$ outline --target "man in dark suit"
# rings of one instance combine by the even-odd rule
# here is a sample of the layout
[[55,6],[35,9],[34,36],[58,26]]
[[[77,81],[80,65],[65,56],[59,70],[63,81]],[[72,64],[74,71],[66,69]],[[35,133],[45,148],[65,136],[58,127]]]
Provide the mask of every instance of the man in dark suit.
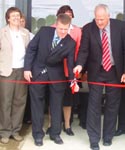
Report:
[[[41,27],[41,29],[40,30],[29,44],[26,54],[25,59],[24,76],[27,81],[52,81],[52,83],[50,84],[31,84],[29,88],[30,92],[31,101],[32,123],[32,133],[35,143],[37,146],[41,146],[43,143],[44,132],[42,128],[43,128],[44,118],[44,102],[45,92],[47,85],[49,86],[50,104],[51,124],[51,128],[49,133],[50,135],[50,139],[54,141],[55,143],[59,144],[63,144],[63,142],[60,136],[61,131],[61,127],[62,119],[61,121],[62,113],[62,103],[64,92],[66,87],[66,83],[62,82],[61,81],[66,79],[65,78],[63,64],[63,59],[67,57],[70,77],[70,80],[74,78],[73,72],[74,62],[74,56],[75,42],[70,36],[68,33],[69,25],[70,27],[71,20],[69,16],[64,14],[60,14],[57,18],[56,25],[56,29],[52,27]],[[61,82],[59,83],[54,83],[54,81],[59,81]],[[55,41],[58,39],[57,43]]]
[[[124,61],[125,59],[125,42],[124,44],[125,38],[125,24],[119,20],[110,19],[110,16],[108,6],[103,4],[99,4],[95,9],[95,19],[90,23],[84,26],[83,29],[81,44],[78,56],[77,65],[74,69],[74,74],[76,71],[80,72],[84,66],[87,60],[88,82],[98,82],[114,84],[118,84],[121,82],[125,82],[125,74],[123,74],[125,71]],[[93,84],[89,84],[89,99],[87,117],[87,131],[89,136],[90,144],[90,148],[93,150],[99,150],[99,143],[101,136],[101,104],[103,89],[104,86],[101,86]],[[112,139],[114,135],[119,105],[120,103],[121,90],[120,88],[105,86],[106,97],[105,108],[103,126],[103,133],[102,137],[104,146],[108,146],[112,144]],[[103,49],[104,43],[104,34],[102,39],[103,30],[105,30],[107,37],[105,40],[108,44],[106,44],[106,52],[108,49],[108,54],[105,54],[106,57],[105,60],[109,60],[108,65],[108,70],[104,64],[104,47]]]

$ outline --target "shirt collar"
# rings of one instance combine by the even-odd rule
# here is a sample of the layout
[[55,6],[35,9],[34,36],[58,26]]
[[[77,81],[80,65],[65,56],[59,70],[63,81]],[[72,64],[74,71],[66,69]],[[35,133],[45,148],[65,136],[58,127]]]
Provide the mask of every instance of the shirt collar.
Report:
[[[105,31],[108,32],[110,32],[110,21],[106,27],[105,26]],[[100,29],[100,34],[102,34],[103,29]]]
[[56,30],[55,29],[54,38],[58,37]]
[[58,44],[61,40],[61,39],[57,34],[56,29],[54,33],[53,41],[57,41]]
[[110,30],[110,21],[107,26],[106,25],[105,29],[108,33]]
[[69,34],[70,32],[70,30],[74,29],[73,25],[71,23],[68,31]]

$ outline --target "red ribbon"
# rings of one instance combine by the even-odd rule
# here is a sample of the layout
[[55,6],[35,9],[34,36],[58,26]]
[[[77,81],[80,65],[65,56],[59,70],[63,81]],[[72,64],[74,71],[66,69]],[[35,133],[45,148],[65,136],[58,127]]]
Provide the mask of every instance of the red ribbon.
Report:
[[79,77],[79,73],[78,70],[77,70],[74,76],[74,80],[72,81],[73,83],[72,87],[71,85],[72,94],[76,93],[75,92],[75,88],[77,83],[76,77],[77,79]]
[[32,81],[30,82],[22,80],[0,80],[0,82],[4,82],[13,83],[26,84],[49,84],[60,83],[72,81],[73,80],[62,80],[48,81]]
[[87,83],[96,85],[105,86],[116,87],[121,88],[125,88],[125,84],[112,84],[108,83],[96,82],[87,82]]
[[[16,83],[21,84],[52,84],[59,83],[70,82],[73,80],[62,80],[48,81],[32,81],[30,82],[22,80],[0,80],[0,82]],[[108,86],[112,87],[125,88],[125,84],[114,84],[99,82],[89,82],[82,80],[75,80],[75,82],[84,82],[89,84],[93,84],[103,86]]]

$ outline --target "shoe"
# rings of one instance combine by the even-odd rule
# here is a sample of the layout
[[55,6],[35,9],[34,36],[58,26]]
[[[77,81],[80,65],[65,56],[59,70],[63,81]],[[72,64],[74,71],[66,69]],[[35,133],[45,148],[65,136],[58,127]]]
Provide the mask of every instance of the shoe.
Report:
[[35,141],[34,142],[36,146],[42,146],[43,145],[43,141],[42,138],[37,138],[33,140]]
[[121,136],[119,135],[125,134],[125,130],[118,129],[115,133],[115,136]]
[[59,135],[58,135],[54,137],[50,136],[51,141],[52,140],[57,144],[63,144],[63,141]]
[[50,128],[51,130],[50,126],[46,131],[47,136],[49,133],[50,135]]
[[104,140],[103,143],[104,146],[108,146],[112,145],[112,140]]
[[91,149],[94,150],[100,150],[99,145],[96,143],[92,143],[90,146]]
[[32,123],[30,119],[29,120],[25,119],[24,118],[23,123],[28,124],[32,124]]
[[13,139],[17,141],[22,141],[23,139],[23,137],[18,134],[14,134],[16,135],[12,135]]
[[1,139],[1,143],[6,144],[9,142],[9,138],[5,137],[2,137]]
[[74,134],[71,128],[66,128],[68,129],[64,129],[64,133],[65,131],[67,135],[71,136],[75,135]]
[[24,123],[28,124],[32,124],[31,120],[28,120]]

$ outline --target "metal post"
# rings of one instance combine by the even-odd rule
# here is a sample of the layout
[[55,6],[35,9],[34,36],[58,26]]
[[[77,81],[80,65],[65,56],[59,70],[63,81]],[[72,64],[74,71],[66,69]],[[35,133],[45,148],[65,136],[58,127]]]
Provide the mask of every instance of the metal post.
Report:
[[2,1],[1,5],[2,3],[2,15],[1,13],[2,17],[2,26],[5,25],[5,1],[3,0]]
[[125,22],[125,0],[123,0],[123,19]]
[[31,18],[31,14],[32,10],[31,12],[32,8],[32,0],[15,0],[15,6],[19,8],[25,16],[26,18],[26,28],[30,30],[31,32],[31,22],[32,22]]

